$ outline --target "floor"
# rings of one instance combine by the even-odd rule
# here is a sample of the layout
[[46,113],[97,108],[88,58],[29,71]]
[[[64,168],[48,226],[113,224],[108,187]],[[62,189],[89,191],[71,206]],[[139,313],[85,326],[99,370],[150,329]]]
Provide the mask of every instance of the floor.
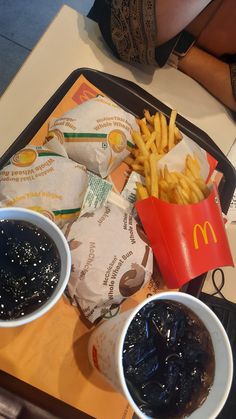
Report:
[[21,66],[28,55],[44,32],[51,21],[57,13],[63,4],[67,4],[82,14],[87,15],[94,0],[6,0],[0,0],[0,97]]

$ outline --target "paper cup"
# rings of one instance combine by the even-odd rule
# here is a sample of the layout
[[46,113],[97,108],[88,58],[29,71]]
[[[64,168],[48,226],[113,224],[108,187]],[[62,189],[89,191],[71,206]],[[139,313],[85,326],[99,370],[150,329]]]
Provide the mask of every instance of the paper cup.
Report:
[[30,322],[40,317],[53,307],[62,295],[69,280],[71,268],[71,256],[68,244],[63,234],[57,226],[57,225],[47,218],[39,213],[27,209],[11,207],[12,208],[0,208],[0,219],[8,219],[28,221],[29,222],[45,231],[55,244],[58,250],[61,262],[61,268],[60,277],[56,287],[55,287],[54,291],[47,301],[40,307],[31,313],[14,320],[0,320],[0,327],[6,328],[20,326]]
[[231,347],[226,333],[221,323],[214,313],[202,302],[196,298],[187,294],[179,292],[163,292],[149,298],[144,301],[134,309],[125,312],[110,320],[104,322],[95,330],[91,336],[88,349],[90,362],[111,384],[117,390],[124,395],[139,418],[146,419],[149,417],[141,412],[131,396],[127,387],[123,369],[122,356],[124,340],[128,329],[131,322],[139,310],[151,301],[155,300],[166,299],[176,301],[183,304],[191,309],[203,322],[211,335],[215,356],[215,372],[213,384],[207,397],[203,404],[200,406],[188,417],[192,419],[215,418],[219,413],[223,407],[229,393],[232,381],[233,371],[233,364]]

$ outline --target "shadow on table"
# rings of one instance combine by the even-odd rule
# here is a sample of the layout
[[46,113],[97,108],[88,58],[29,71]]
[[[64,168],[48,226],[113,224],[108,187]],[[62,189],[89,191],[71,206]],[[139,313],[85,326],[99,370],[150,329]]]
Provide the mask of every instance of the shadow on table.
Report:
[[[90,331],[82,336],[74,342],[73,347],[74,356],[79,369],[83,376],[91,382],[94,386],[98,387],[103,390],[109,392],[116,392],[111,386],[91,365],[88,358],[88,344],[92,331]],[[76,331],[75,334],[76,336]]]
[[72,350],[68,350],[60,367],[58,382],[58,387],[61,398],[68,403],[74,403],[75,399],[75,392],[78,388],[78,399],[80,390],[84,384],[84,379],[94,386],[104,391],[111,393],[115,392],[111,386],[100,375],[96,370],[94,370],[90,364],[88,357],[88,342],[92,331],[85,332],[81,336],[81,321],[79,321],[76,326],[73,334],[72,343]]
[[[148,85],[152,82],[154,72],[156,71],[156,67],[147,65],[132,65],[123,62],[115,57],[104,41],[100,32],[99,28],[97,24],[91,20],[86,18],[84,21],[84,27],[78,24],[79,35],[85,44],[89,44],[93,53],[98,61],[103,65],[103,71],[108,73],[113,74],[113,62],[117,65],[122,67],[126,66],[126,67],[135,78],[137,82],[139,82]],[[108,59],[108,61],[104,61],[104,54]],[[81,16],[79,19],[79,23],[81,23]]]

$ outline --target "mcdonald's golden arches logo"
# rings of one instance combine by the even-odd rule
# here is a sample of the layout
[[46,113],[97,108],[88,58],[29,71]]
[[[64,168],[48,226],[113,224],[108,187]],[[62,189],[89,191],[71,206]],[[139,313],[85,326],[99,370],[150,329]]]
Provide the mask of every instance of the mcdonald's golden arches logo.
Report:
[[193,239],[195,251],[199,249],[198,234],[197,235],[198,231],[202,235],[204,242],[205,245],[209,244],[208,235],[210,232],[214,242],[215,243],[217,243],[217,238],[214,230],[210,222],[209,221],[205,221],[203,226],[199,224],[195,224],[194,226],[193,233]]

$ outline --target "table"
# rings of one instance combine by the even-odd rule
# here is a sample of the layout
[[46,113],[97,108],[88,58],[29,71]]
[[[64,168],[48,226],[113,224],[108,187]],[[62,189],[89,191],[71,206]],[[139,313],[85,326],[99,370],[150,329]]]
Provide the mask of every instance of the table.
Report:
[[[74,69],[84,67],[94,68],[133,81],[171,107],[178,109],[179,113],[208,133],[223,151],[227,153],[236,136],[236,131],[234,123],[226,109],[195,82],[187,76],[172,68],[157,69],[139,66],[135,68],[125,64],[114,58],[103,42],[97,24],[82,16],[69,7],[64,6],[44,34],[0,100],[0,130],[1,134],[0,155],[2,155],[60,85]],[[114,392],[81,357],[81,351],[85,351],[89,334],[88,328],[78,329],[78,313],[63,297],[49,313],[31,324],[12,330],[0,330],[0,368],[44,391],[96,417],[103,419],[110,419],[110,412],[106,405],[102,410],[97,401],[91,400],[86,392],[86,385],[96,386],[98,397],[102,397],[106,394],[113,409],[113,419],[120,418],[116,413],[116,403],[123,403],[123,398]],[[236,302],[236,286],[234,282],[235,268],[225,268],[226,282],[224,293],[227,298]],[[236,226],[232,224],[228,230],[228,235],[234,259],[236,263]],[[212,289],[210,277],[206,280],[204,291],[210,293]],[[132,417],[125,401],[123,418]],[[78,388],[78,380],[82,378],[84,386]]]

